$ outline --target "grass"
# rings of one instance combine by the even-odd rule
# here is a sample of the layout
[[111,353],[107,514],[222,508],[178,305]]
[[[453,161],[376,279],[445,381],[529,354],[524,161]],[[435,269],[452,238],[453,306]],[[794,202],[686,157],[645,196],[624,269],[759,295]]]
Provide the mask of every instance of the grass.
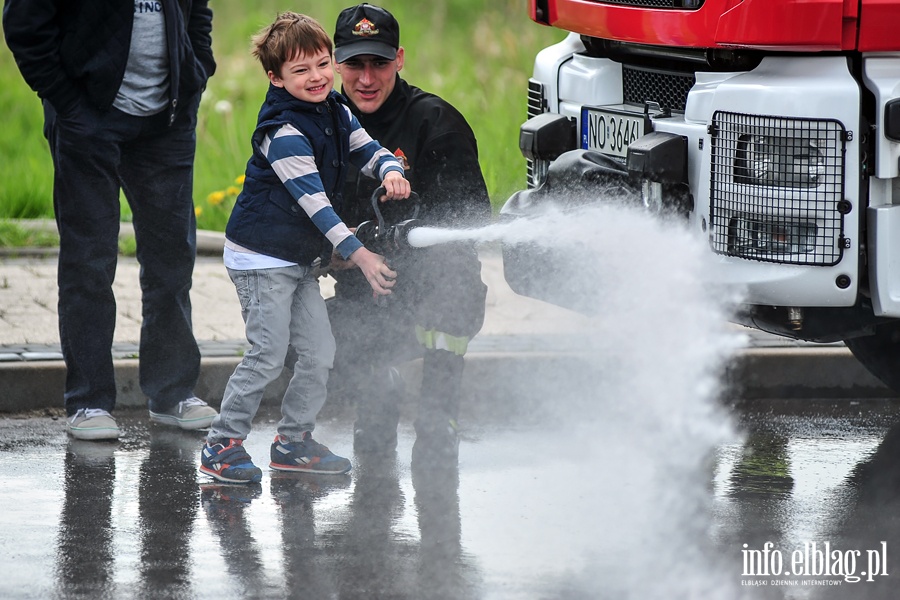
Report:
[[[406,49],[406,64],[401,74],[411,83],[446,98],[466,116],[478,139],[482,169],[494,206],[499,206],[516,190],[525,186],[525,163],[518,150],[518,128],[526,117],[526,85],[537,50],[561,39],[565,33],[535,24],[527,17],[527,0],[432,0],[426,3],[415,0],[386,0],[379,4],[394,13],[401,25],[401,43]],[[195,167],[194,199],[200,228],[224,231],[250,150],[249,139],[268,82],[249,52],[249,36],[267,24],[282,10],[292,10],[314,16],[331,33],[338,12],[352,3],[301,0],[257,0],[250,2],[211,0],[214,13],[213,44],[219,70],[211,80],[202,100],[197,130],[198,146]],[[52,218],[52,166],[42,131],[42,113],[39,100],[23,81],[6,46],[0,47],[0,109],[7,119],[0,135],[0,162],[5,173],[0,191],[0,218]],[[130,211],[123,200],[123,220],[130,220]]]
[[[16,220],[0,219],[0,249],[17,249],[28,248],[35,249],[54,248],[59,246],[59,236],[52,221],[44,220]],[[118,243],[120,254],[133,257],[136,253],[136,241],[133,234],[124,233],[119,236]],[[4,256],[15,256],[16,252],[5,252]]]
[[59,244],[59,237],[55,230],[51,230],[43,227],[27,227],[20,224],[8,221],[0,221],[0,248],[19,248],[24,247],[43,248],[54,247]]

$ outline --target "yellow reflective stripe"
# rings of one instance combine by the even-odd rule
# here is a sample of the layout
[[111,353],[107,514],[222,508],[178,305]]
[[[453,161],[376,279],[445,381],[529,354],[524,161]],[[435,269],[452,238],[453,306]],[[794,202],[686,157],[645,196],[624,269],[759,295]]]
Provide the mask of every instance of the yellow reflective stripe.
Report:
[[462,356],[466,353],[469,341],[469,337],[462,337],[452,336],[446,333],[432,329],[427,331],[423,326],[416,325],[415,330],[416,338],[425,348],[450,351],[457,355]]

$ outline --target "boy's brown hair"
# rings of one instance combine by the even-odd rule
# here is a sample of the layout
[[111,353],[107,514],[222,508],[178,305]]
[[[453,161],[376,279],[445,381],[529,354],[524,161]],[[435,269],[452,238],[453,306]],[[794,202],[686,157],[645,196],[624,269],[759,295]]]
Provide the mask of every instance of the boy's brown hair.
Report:
[[252,53],[260,62],[266,72],[271,71],[279,76],[282,65],[300,54],[312,55],[322,50],[332,51],[332,40],[319,23],[313,18],[287,10],[279,14],[274,22],[252,37]]

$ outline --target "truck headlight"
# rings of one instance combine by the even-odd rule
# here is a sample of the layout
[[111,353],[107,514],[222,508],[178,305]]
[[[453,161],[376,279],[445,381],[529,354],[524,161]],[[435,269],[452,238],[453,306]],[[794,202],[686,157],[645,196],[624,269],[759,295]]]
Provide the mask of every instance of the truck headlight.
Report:
[[738,136],[733,168],[734,178],[737,183],[765,186],[800,188],[810,188],[820,185],[826,172],[825,159],[816,140],[797,138],[774,137],[759,135],[746,134]]
[[708,128],[711,145],[709,219],[710,245],[714,252],[765,262],[788,264],[829,266],[839,263],[849,245],[844,235],[844,216],[853,206],[845,196],[845,159],[852,132],[845,129],[842,123],[833,119],[789,118],[770,115],[756,115],[716,111]]
[[774,255],[801,254],[809,253],[815,250],[817,227],[815,223],[801,222],[772,222],[740,217],[730,219],[728,230],[728,246],[729,254],[751,257],[755,255],[761,256]]

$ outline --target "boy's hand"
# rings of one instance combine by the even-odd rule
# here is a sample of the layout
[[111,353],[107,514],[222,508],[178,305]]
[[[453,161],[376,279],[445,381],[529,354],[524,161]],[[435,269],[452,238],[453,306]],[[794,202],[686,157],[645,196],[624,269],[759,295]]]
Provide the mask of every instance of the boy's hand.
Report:
[[382,185],[385,189],[385,194],[379,199],[382,203],[388,200],[404,199],[409,197],[411,191],[411,187],[408,181],[397,171],[389,171],[382,181]]
[[377,296],[389,295],[394,284],[397,273],[387,265],[383,256],[373,253],[363,246],[352,253],[349,258],[349,261],[357,265],[363,273],[374,292]]

